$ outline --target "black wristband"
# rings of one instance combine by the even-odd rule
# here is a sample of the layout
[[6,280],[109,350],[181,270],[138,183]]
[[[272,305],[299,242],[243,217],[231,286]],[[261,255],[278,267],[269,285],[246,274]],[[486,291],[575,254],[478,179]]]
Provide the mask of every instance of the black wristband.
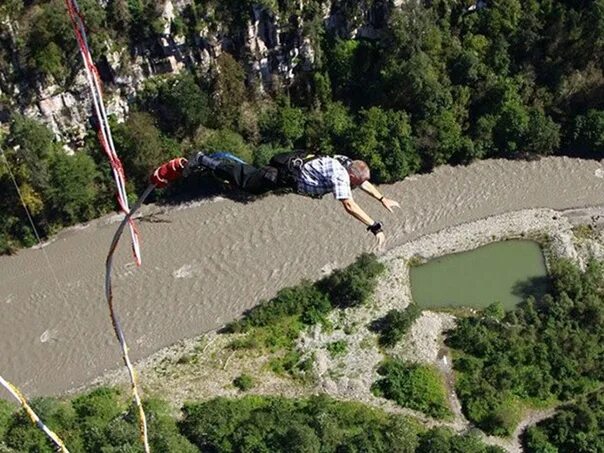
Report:
[[382,202],[385,197],[383,195],[377,200],[381,202]]
[[367,231],[369,231],[376,235],[381,232],[382,232],[382,223],[378,221],[375,221],[373,224],[367,227]]

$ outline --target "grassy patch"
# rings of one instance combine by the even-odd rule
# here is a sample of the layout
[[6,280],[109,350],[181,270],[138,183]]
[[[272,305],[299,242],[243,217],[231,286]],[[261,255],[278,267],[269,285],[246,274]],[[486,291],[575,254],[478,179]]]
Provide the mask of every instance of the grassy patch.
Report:
[[297,350],[291,350],[274,357],[269,361],[269,367],[271,371],[278,375],[288,375],[297,379],[303,382],[311,382],[313,378],[312,369],[315,358],[314,354],[305,357]]
[[577,239],[585,240],[594,239],[597,237],[597,232],[593,226],[588,224],[583,224],[572,228],[574,234]]
[[440,373],[433,367],[425,365],[413,364],[394,359],[387,359],[379,366],[378,373],[383,377],[373,384],[372,390],[375,395],[393,400],[401,406],[420,411],[435,418],[444,419],[449,419],[452,415],[448,405],[445,388]]
[[347,342],[344,340],[339,340],[334,342],[333,342],[326,345],[326,348],[330,354],[331,357],[334,358],[345,354],[347,350]]
[[[264,302],[245,313],[243,318],[229,324],[222,331],[226,333],[244,333],[248,335],[233,340],[229,345],[232,350],[262,348],[275,353],[285,350],[287,354],[279,354],[273,361],[271,368],[278,373],[289,372],[298,373],[297,356],[299,352],[295,351],[295,342],[302,330],[309,326],[319,323],[329,326],[326,316],[335,308],[340,308],[356,306],[367,302],[373,293],[379,276],[385,268],[374,255],[365,255],[359,257],[356,262],[344,269],[336,271],[328,277],[315,283],[304,282],[297,286],[280,290],[275,298]],[[338,349],[343,346],[333,346]]]
[[425,263],[426,261],[427,260],[419,255],[414,255],[408,259],[407,264],[410,267],[416,267],[421,265]]
[[226,346],[232,350],[243,350],[254,349],[260,346],[260,344],[257,338],[250,334],[244,336],[233,340]]
[[195,355],[191,354],[183,354],[177,359],[176,364],[178,365],[182,365],[195,363],[197,362],[197,358]]
[[234,379],[233,381],[233,385],[239,389],[240,391],[244,392],[254,387],[255,383],[254,384],[254,379],[249,375],[245,374],[241,374],[241,375]]

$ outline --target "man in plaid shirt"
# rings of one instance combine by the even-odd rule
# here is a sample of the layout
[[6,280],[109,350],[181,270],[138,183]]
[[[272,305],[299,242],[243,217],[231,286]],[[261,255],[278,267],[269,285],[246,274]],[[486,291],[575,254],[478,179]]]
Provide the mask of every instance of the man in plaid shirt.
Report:
[[382,204],[388,211],[393,212],[393,207],[400,207],[398,202],[384,197],[375,186],[369,182],[370,172],[366,163],[360,160],[352,160],[345,156],[316,156],[300,151],[296,152],[279,154],[271,159],[270,165],[258,169],[237,159],[212,157],[199,152],[189,159],[187,173],[197,168],[209,169],[217,176],[233,183],[238,187],[251,193],[258,194],[279,188],[289,187],[301,194],[313,197],[320,197],[328,193],[333,193],[336,200],[340,201],[347,213],[367,226],[367,230],[375,235],[380,246],[385,240],[381,222],[373,220],[352,198],[352,188],[359,187]]

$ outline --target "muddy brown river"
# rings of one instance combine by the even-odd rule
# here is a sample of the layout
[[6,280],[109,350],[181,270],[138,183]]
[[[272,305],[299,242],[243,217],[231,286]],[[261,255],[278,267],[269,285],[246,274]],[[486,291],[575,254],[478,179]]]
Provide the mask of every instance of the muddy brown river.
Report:
[[[220,326],[285,286],[320,277],[330,269],[350,264],[358,254],[373,249],[373,237],[329,196],[319,201],[293,195],[271,196],[246,204],[218,198],[176,207],[147,206],[139,223],[142,243],[143,265],[138,269],[132,262],[126,233],[114,262],[114,295],[133,360],[141,359],[168,345]],[[113,333],[103,293],[104,259],[120,217],[114,215],[65,231],[42,248],[23,250],[11,257],[0,257],[0,375],[19,386],[27,395],[58,394],[88,382],[107,371],[121,366],[120,350]],[[410,177],[401,182],[380,188],[384,194],[401,202],[402,209],[390,214],[364,194],[355,192],[355,198],[373,217],[384,220],[388,249],[428,233],[493,215],[527,208],[544,207],[562,209],[604,204],[604,167],[601,162],[566,158],[549,158],[533,162],[493,160],[479,162],[466,167],[440,167],[430,174]]]

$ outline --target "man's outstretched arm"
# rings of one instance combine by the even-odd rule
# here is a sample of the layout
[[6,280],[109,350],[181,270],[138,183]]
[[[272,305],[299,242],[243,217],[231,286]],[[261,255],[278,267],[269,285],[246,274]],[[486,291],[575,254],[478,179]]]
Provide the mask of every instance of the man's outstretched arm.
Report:
[[351,197],[346,199],[342,199],[340,200],[346,212],[367,226],[367,229],[373,233],[376,237],[379,245],[383,244],[385,240],[385,236],[382,230],[380,223],[373,220]]
[[393,212],[392,208],[396,207],[400,207],[399,203],[382,195],[376,187],[368,181],[366,181],[361,184],[360,188],[367,193],[376,199],[381,202],[384,207],[391,212]]

